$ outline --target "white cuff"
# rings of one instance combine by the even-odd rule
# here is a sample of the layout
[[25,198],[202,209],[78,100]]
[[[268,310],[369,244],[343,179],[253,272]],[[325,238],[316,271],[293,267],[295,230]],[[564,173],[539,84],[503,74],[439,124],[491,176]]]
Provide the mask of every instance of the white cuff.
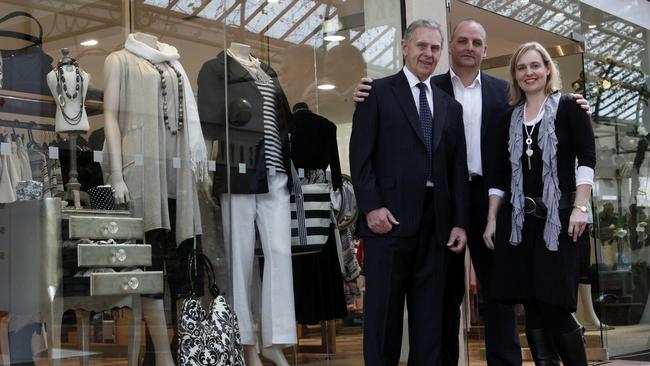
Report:
[[488,196],[497,196],[501,198],[502,198],[505,196],[505,192],[499,189],[495,188],[490,188],[488,191]]
[[576,182],[576,186],[586,184],[590,185],[592,188],[594,185],[594,169],[591,168],[586,166],[579,166],[577,169]]

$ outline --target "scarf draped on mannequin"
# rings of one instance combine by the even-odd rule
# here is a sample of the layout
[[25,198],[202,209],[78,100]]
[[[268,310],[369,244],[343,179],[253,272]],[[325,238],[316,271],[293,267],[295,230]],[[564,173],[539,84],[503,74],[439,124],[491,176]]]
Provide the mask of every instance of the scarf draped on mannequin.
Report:
[[198,109],[191,85],[183,67],[178,60],[180,57],[176,48],[168,44],[157,42],[157,49],[152,48],[146,44],[135,39],[134,34],[130,34],[125,43],[125,47],[128,51],[153,63],[169,62],[173,66],[181,73],[183,80],[183,91],[184,109],[186,112],[186,118],[192,169],[195,175],[197,181],[204,180],[207,176],[207,151],[203,137],[199,118]]

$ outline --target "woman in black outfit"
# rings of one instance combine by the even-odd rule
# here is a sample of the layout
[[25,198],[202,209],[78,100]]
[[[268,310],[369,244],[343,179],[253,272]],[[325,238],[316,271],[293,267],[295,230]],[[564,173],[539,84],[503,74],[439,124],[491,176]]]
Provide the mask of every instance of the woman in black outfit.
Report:
[[510,62],[511,85],[510,90],[512,107],[498,126],[492,129],[495,157],[488,173],[490,204],[484,239],[487,246],[495,251],[492,296],[497,300],[510,303],[523,303],[526,314],[526,334],[536,365],[559,365],[560,357],[565,366],[587,366],[582,329],[571,314],[575,312],[579,277],[579,247],[588,244],[588,235],[585,229],[595,164],[595,148],[593,132],[589,118],[573,100],[570,95],[561,95],[557,90],[561,87],[557,67],[544,48],[535,41],[518,46]]

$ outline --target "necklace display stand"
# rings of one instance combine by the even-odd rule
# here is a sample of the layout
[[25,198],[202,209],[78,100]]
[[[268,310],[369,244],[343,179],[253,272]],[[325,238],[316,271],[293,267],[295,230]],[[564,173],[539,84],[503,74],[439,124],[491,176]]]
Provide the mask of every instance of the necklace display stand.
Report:
[[[70,166],[68,183],[66,183],[66,191],[56,195],[65,200],[73,202],[75,209],[81,209],[81,202],[89,203],[89,194],[80,191],[81,185],[78,180],[77,161],[77,139],[82,132],[86,132],[89,128],[84,103],[89,81],[89,75],[81,70],[76,60],[70,57],[68,48],[61,48],[62,57],[57,66],[48,76],[48,82],[57,106],[56,122],[57,132],[69,134]],[[70,109],[66,112],[66,106],[72,106],[74,110],[76,104],[79,108],[76,113]],[[74,80],[71,86],[66,79]]]

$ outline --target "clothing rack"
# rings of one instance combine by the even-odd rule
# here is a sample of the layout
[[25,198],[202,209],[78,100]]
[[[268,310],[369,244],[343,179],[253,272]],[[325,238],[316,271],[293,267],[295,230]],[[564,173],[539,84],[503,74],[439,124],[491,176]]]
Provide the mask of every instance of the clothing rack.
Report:
[[4,127],[34,130],[51,131],[55,131],[55,125],[51,124],[38,123],[33,121],[28,122],[24,122],[17,120],[12,121],[8,120],[0,119],[0,127]]

